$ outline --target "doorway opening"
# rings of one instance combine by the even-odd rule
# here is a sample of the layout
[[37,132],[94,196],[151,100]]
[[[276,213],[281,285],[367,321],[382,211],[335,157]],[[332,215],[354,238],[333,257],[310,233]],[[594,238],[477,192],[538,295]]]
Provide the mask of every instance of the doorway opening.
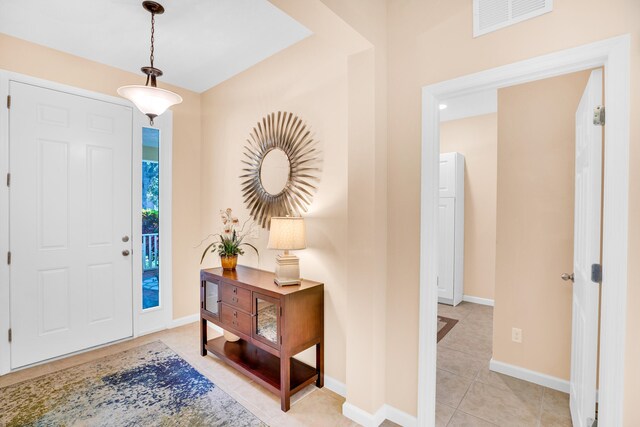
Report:
[[423,88],[422,212],[421,235],[421,265],[419,387],[418,424],[431,426],[435,420],[436,372],[437,349],[434,343],[437,331],[438,256],[426,256],[438,252],[437,229],[439,190],[438,162],[440,153],[439,105],[442,100],[487,90],[502,88],[604,66],[607,71],[604,78],[608,109],[617,113],[609,118],[605,131],[604,195],[603,216],[602,263],[607,266],[603,277],[600,337],[599,408],[599,423],[609,425],[621,425],[622,407],[624,352],[620,351],[624,344],[627,273],[628,166],[629,122],[628,98],[629,88],[628,62],[629,58],[629,36],[625,36],[595,43],[432,85]]
[[[602,127],[593,125],[591,112],[586,112],[586,125],[576,129],[579,106],[593,102],[602,103],[601,69],[583,71],[494,90],[482,95],[442,100],[440,130],[440,239],[459,207],[465,220],[456,223],[439,243],[439,317],[458,320],[455,327],[438,343],[436,411],[442,420],[451,416],[455,423],[482,420],[499,424],[507,421],[519,425],[571,425],[569,398],[569,381],[571,374],[573,288],[593,288],[597,300],[599,284],[580,280],[573,287],[567,276],[573,272],[574,250],[588,245],[584,238],[588,233],[574,231],[574,217],[584,218],[592,203],[596,212],[600,211],[600,180],[594,184],[597,190],[593,201],[583,199],[593,193],[584,187],[589,158],[585,156],[584,136],[578,129],[594,130],[596,139],[588,142],[588,147],[597,146],[595,176],[601,178]],[[598,300],[580,318],[591,319],[588,327],[579,326],[576,331],[589,330],[590,365],[584,368],[591,378],[589,415],[576,415],[576,418],[594,418]],[[451,275],[459,279],[452,283],[463,302],[452,301],[441,295]],[[594,223],[594,263],[600,263],[600,217]],[[449,157],[459,157],[456,179],[448,179]],[[464,181],[452,198],[449,182]],[[544,110],[546,120],[530,120]],[[577,220],[575,230],[585,227]],[[577,366],[588,358],[578,357]],[[578,303],[573,311],[578,312],[582,307]],[[455,209],[442,209],[452,204]],[[574,402],[574,412],[580,412]]]

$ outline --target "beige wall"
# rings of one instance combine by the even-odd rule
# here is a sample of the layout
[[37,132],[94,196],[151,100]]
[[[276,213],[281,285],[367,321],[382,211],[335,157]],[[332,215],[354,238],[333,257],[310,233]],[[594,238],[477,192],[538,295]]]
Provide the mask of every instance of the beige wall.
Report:
[[[313,31],[314,35],[203,94],[202,205],[202,236],[219,230],[217,210],[230,206],[244,218],[248,216],[241,195],[238,178],[243,143],[255,122],[271,111],[291,111],[301,116],[313,130],[322,150],[323,168],[317,193],[306,217],[308,235],[308,249],[298,252],[304,277],[325,282],[325,363],[327,375],[347,384],[348,402],[374,413],[385,401],[385,370],[386,187],[386,62],[384,48],[374,49],[362,35],[349,27],[328,8],[318,1],[306,2],[280,0],[273,2]],[[260,250],[260,263],[254,256],[245,256],[240,262],[269,270],[273,269],[275,253],[266,249],[268,233],[263,230],[257,243]],[[373,17],[384,16],[384,1],[377,1]],[[367,36],[385,40],[384,34],[373,32]],[[209,257],[207,264],[217,263],[216,257]]]
[[[308,213],[304,215],[307,229],[308,249],[296,252],[300,259],[302,277],[325,282],[325,308],[326,374],[344,383],[345,377],[346,344],[345,339],[347,296],[347,168],[347,63],[344,55],[337,54],[316,37],[312,36],[204,93],[202,97],[203,128],[201,209],[202,221],[201,236],[218,232],[221,227],[218,211],[230,206],[242,221],[250,217],[242,196],[239,174],[242,166],[243,147],[253,126],[267,114],[274,111],[290,111],[303,119],[314,134],[321,153],[322,163],[318,190]],[[259,228],[259,238],[255,241],[260,253],[259,259],[248,251],[238,262],[268,270],[274,270],[276,251],[267,249],[268,231]],[[219,259],[211,254],[205,261],[205,265],[219,265]]]
[[[591,72],[585,71],[498,90],[498,159],[497,192],[496,305],[494,310],[493,359],[567,380],[570,376],[572,287],[559,278],[563,272],[571,273],[573,266],[574,168],[575,160],[575,113]],[[523,343],[515,343],[510,339],[513,326],[523,330]],[[544,111],[544,120],[531,119],[539,116]]]
[[346,350],[345,375],[347,390],[347,403],[374,414],[384,404],[386,396],[386,357],[387,333],[385,308],[386,304],[387,251],[392,250],[387,244],[387,97],[386,0],[355,0],[347,2],[328,0],[270,0],[277,6],[313,31],[316,37],[336,52],[345,56],[347,60],[348,87],[345,93],[348,110],[347,116],[348,160],[347,199],[348,219],[347,223],[346,316],[345,328]]
[[[552,52],[627,33],[631,33],[631,117],[636,117],[640,104],[638,86],[640,71],[640,2],[633,0],[613,0],[604,4],[595,0],[567,0],[554,3],[554,12],[477,38],[472,38],[472,1],[391,0],[388,4],[389,144],[388,174],[389,178],[389,263],[395,267],[388,275],[388,291],[387,329],[395,332],[387,335],[387,403],[411,414],[416,414],[418,335],[420,180],[421,108],[421,87],[426,85]],[[636,308],[640,302],[640,263],[634,261],[640,257],[640,189],[640,121],[631,119],[629,247],[629,270],[626,362],[625,367],[625,424],[630,426],[640,424],[640,361],[640,328],[633,326],[640,324],[640,311]],[[409,237],[405,230],[416,230]]]
[[[368,55],[347,61],[349,77],[356,84],[358,76],[367,76],[368,95],[347,88],[345,96],[353,114],[348,117],[347,132],[362,143],[364,165],[355,164],[356,145],[349,147],[348,183],[364,185],[347,191],[348,207],[358,208],[362,217],[350,217],[348,236],[365,239],[349,242],[347,304],[359,309],[346,314],[347,369],[348,400],[373,413],[381,400],[410,414],[416,414],[417,402],[420,188],[421,86],[626,33],[631,33],[631,117],[635,117],[640,106],[638,79],[640,72],[640,2],[633,0],[613,0],[605,4],[595,0],[565,0],[554,4],[554,12],[478,38],[472,38],[472,2],[466,1],[405,0],[363,1],[271,0],[276,5],[311,29],[328,46],[349,57],[369,50]],[[198,250],[191,249],[208,226],[204,216],[202,228],[198,212],[209,213],[199,205],[200,187],[200,96],[178,89],[186,101],[174,109],[174,287],[174,317],[180,317],[197,311],[197,294]],[[0,35],[0,67],[113,95],[116,88],[138,76]],[[640,122],[632,119],[630,154],[630,218],[628,308],[625,376],[625,422],[630,426],[640,423],[640,366],[640,328],[632,326],[640,323],[640,263],[634,262],[640,255],[640,151]],[[358,260],[369,256],[371,269],[363,270]],[[282,99],[291,99],[296,95],[285,86]],[[357,135],[357,130],[368,123],[374,130]],[[315,129],[323,129],[324,122],[311,122]],[[375,248],[351,245],[374,242]],[[261,102],[253,94],[246,102]]]
[[[198,312],[198,253],[192,247],[197,243],[200,232],[199,224],[200,146],[201,135],[200,112],[200,95],[187,90],[167,85],[165,87],[179,93],[184,99],[183,103],[173,108],[173,227],[173,314],[175,319]],[[6,70],[117,97],[116,89],[124,85],[144,81],[144,76],[130,73],[2,34],[0,34],[0,70]]]
[[464,295],[494,300],[496,261],[496,211],[498,126],[496,113],[443,122],[440,127],[440,153],[459,152],[465,156],[464,199]]

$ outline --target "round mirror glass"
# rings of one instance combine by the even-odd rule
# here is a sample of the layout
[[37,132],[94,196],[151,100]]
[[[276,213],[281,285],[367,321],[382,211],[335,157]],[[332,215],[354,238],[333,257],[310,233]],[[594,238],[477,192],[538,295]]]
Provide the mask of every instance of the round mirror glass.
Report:
[[278,148],[275,148],[266,154],[261,164],[260,173],[260,180],[265,191],[271,195],[277,195],[284,190],[289,179],[290,173],[290,163],[288,158],[284,151]]

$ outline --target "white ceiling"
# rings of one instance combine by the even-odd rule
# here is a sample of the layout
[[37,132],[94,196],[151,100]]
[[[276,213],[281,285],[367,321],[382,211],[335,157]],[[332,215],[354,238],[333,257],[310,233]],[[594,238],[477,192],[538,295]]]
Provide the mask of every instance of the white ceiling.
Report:
[[463,96],[443,100],[439,103],[448,107],[440,110],[440,121],[442,122],[454,120],[481,115],[497,112],[497,90],[491,90],[478,92]]
[[[155,51],[155,66],[163,70],[164,76],[159,80],[198,92],[202,92],[310,35],[310,31],[266,0],[160,0],[166,13],[156,16]],[[140,0],[0,0],[0,32],[132,72],[139,72],[140,68],[149,64],[150,14],[142,8]],[[140,74],[140,82],[144,82],[145,75]]]

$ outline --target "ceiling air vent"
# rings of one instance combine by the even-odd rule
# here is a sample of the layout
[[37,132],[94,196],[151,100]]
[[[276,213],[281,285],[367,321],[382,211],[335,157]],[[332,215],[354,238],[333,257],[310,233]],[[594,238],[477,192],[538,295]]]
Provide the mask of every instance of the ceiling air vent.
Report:
[[473,0],[474,33],[474,37],[476,37],[543,14],[552,11],[553,7],[553,0]]

